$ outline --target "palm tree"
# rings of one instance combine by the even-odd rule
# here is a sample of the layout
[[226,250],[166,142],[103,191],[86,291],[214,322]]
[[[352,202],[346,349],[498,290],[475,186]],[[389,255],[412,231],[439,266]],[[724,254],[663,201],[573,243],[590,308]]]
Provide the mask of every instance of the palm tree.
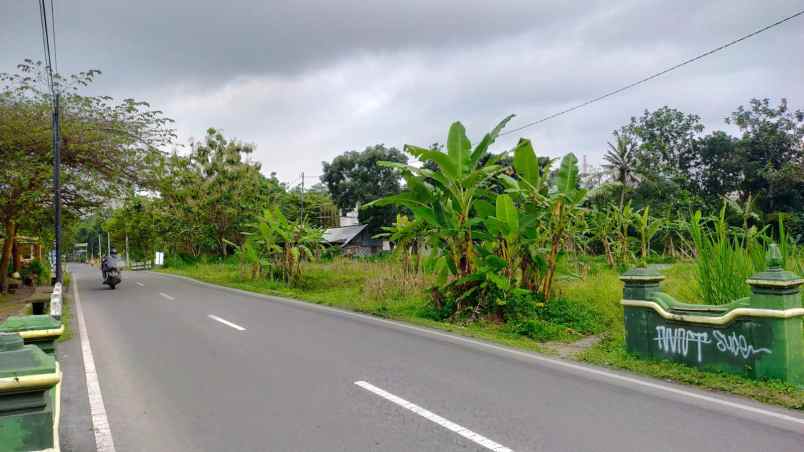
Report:
[[622,184],[620,200],[620,211],[622,211],[624,204],[625,190],[630,183],[639,181],[637,174],[637,152],[638,148],[636,144],[630,136],[619,131],[615,131],[613,134],[616,140],[616,144],[608,143],[609,149],[606,153],[603,158],[607,163],[601,165],[613,174],[616,180]]

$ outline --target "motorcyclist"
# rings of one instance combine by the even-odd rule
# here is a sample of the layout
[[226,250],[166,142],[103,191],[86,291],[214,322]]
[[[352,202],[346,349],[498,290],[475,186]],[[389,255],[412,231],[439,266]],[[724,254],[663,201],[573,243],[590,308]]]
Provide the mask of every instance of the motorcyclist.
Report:
[[101,267],[103,279],[106,280],[107,272],[112,268],[116,268],[118,260],[118,257],[116,248],[111,248],[109,255],[102,257]]

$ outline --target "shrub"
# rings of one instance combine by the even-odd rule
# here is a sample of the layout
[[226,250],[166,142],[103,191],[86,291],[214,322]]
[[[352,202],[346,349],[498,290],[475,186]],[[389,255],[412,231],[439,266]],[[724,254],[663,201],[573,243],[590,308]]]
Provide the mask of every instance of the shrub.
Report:
[[564,298],[554,298],[554,299],[540,307],[537,311],[538,318],[548,322],[566,327],[579,334],[591,334],[599,332],[603,326],[600,317],[592,305],[585,303],[576,303]]

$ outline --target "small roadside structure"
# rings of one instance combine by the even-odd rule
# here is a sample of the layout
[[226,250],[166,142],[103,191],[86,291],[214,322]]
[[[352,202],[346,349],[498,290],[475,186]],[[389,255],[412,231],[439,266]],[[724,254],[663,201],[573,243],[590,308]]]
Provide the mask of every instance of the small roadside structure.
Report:
[[327,246],[340,247],[345,255],[350,256],[371,256],[376,254],[383,250],[383,241],[372,237],[369,232],[366,225],[357,224],[353,225],[326,229],[323,237],[323,241]]
[[782,269],[783,260],[779,247],[773,244],[768,255],[768,270],[751,276],[746,282],[751,288],[751,296],[737,300],[725,305],[701,305],[681,303],[661,291],[660,283],[664,277],[653,270],[640,268],[626,272],[620,278],[625,284],[622,302],[626,333],[626,347],[629,352],[643,359],[667,360],[685,364],[704,370],[737,374],[756,379],[778,379],[804,388],[804,337],[802,333],[802,319],[804,315],[800,293],[804,280],[800,276]]
[[[37,260],[41,261],[43,257],[43,246],[40,238],[36,237],[17,235],[14,239],[12,247],[12,253],[11,262],[15,271],[20,271],[23,266],[30,264],[33,260]],[[4,243],[5,239],[0,237],[0,248]]]

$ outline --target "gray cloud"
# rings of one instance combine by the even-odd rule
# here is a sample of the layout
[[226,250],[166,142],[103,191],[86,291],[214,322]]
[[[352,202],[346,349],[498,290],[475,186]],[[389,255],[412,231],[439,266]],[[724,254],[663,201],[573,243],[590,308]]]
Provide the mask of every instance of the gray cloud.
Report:
[[[233,2],[141,1],[123,5],[97,0],[57,4],[57,28],[61,68],[68,72],[97,67],[105,71],[95,90],[117,96],[132,96],[148,100],[175,119],[182,138],[200,137],[207,126],[222,127],[227,134],[258,145],[257,156],[267,172],[277,171],[283,180],[295,180],[298,173],[319,174],[321,162],[342,152],[381,142],[396,146],[443,141],[450,121],[461,119],[476,139],[508,113],[519,114],[513,125],[541,117],[617,87],[790,14],[797,6],[788,1],[742,2],[567,2],[405,1],[243,1]],[[542,154],[557,155],[572,151],[597,163],[611,131],[642,111],[668,105],[701,115],[708,127],[723,128],[722,118],[752,97],[788,97],[795,108],[804,107],[804,64],[800,61],[804,39],[804,19],[799,19],[636,89],[522,132],[533,139]],[[35,3],[14,1],[0,17],[0,40],[6,47],[0,54],[0,71],[8,71],[23,58],[41,54]],[[513,134],[499,143],[500,150],[517,140]]]

